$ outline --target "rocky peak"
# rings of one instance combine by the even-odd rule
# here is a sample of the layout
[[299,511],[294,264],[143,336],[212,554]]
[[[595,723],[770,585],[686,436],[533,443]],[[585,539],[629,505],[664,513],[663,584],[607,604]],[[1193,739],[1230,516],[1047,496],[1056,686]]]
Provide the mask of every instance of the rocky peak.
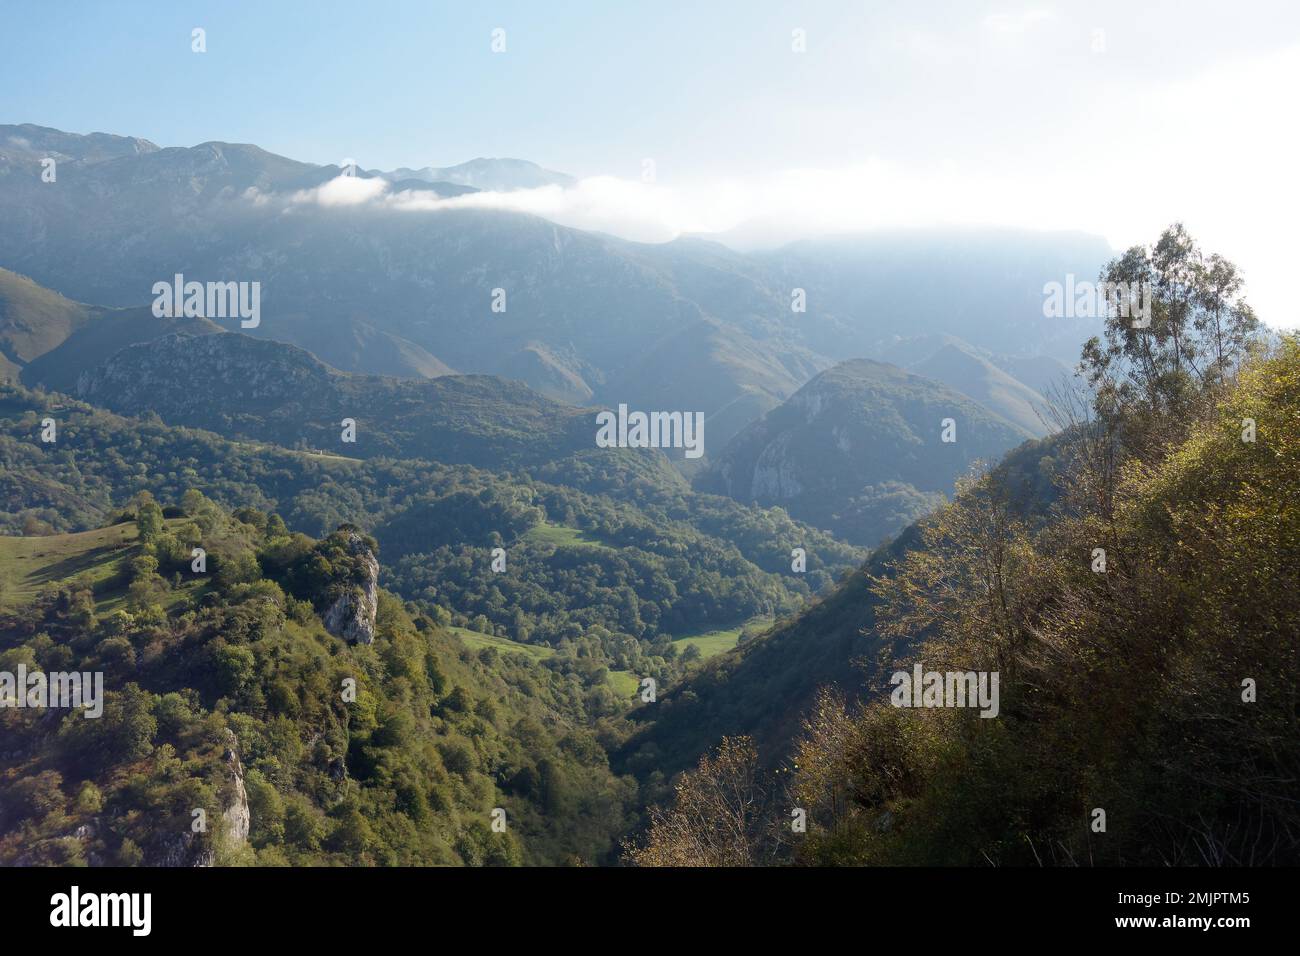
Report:
[[353,529],[341,532],[345,537],[347,550],[359,561],[361,568],[360,582],[351,584],[331,603],[322,616],[324,625],[331,634],[352,643],[369,644],[374,642],[377,607],[379,562],[363,537]]

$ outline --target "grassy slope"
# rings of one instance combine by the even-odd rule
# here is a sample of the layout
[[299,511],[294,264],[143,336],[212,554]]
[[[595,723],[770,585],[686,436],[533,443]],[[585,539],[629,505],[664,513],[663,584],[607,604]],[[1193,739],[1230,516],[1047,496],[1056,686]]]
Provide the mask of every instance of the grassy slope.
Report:
[[[459,626],[447,626],[447,630],[454,634],[473,650],[491,647],[502,653],[523,654],[536,662],[551,657],[555,652],[553,647],[520,643],[506,638],[486,634]],[[636,675],[626,671],[610,670],[608,674],[608,682],[615,693],[621,699],[626,699],[636,693],[639,688],[639,680]]]
[[[137,530],[134,523],[126,522],[112,526],[78,533],[24,537],[0,536],[0,606],[17,606],[30,602],[43,588],[80,577],[88,579],[93,585],[98,611],[112,610],[126,593],[120,582],[124,579],[127,562],[137,554]],[[172,526],[183,523],[185,519],[170,519],[165,524]]]
[[489,635],[463,627],[449,625],[446,629],[455,634],[471,648],[475,650],[490,647],[505,653],[520,653],[537,661],[553,656],[555,650],[549,646],[526,644],[493,635]]
[[105,528],[73,534],[24,537],[0,537],[0,582],[4,583],[0,595],[0,603],[15,605],[29,602],[43,587],[83,575],[95,583],[96,591],[115,578],[126,560],[134,553],[137,530],[133,523],[125,523]]
[[0,380],[16,380],[20,370],[29,362],[57,346],[88,320],[91,314],[90,308],[42,287],[23,276],[0,268]]
[[544,522],[527,531],[525,539],[537,544],[570,548],[583,547],[613,550],[609,545],[581,530],[561,525]]
[[709,630],[674,637],[674,643],[683,646],[692,645],[698,648],[705,659],[721,654],[735,647],[744,628],[753,625],[770,625],[774,622],[772,618],[757,617],[732,628]]

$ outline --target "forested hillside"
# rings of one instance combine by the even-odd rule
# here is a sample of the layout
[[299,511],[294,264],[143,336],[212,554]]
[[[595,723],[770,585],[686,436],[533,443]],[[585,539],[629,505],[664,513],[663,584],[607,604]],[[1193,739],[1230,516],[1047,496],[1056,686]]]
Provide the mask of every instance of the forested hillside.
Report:
[[[0,862],[8,864],[184,865],[209,864],[307,865],[552,864],[605,861],[635,808],[636,785],[609,772],[599,724],[590,720],[583,701],[588,688],[571,647],[543,661],[488,649],[471,650],[429,618],[382,590],[368,620],[357,614],[372,643],[349,643],[321,623],[336,618],[341,598],[364,581],[369,545],[346,528],[319,541],[289,533],[279,517],[244,508],[232,516],[193,490],[166,512],[146,493],[136,497],[120,549],[82,552],[59,537],[39,539],[80,570],[69,579],[0,611],[0,669],[103,672],[102,717],[87,720],[80,710],[0,710],[6,760],[0,790]],[[189,556],[194,545],[207,549],[207,569],[196,574]],[[504,811],[508,829],[493,830],[493,811]]]
[[956,481],[978,464],[991,465],[1033,433],[952,388],[889,364],[857,359],[834,366],[816,376],[788,400],[737,435],[712,460],[709,470],[696,479],[697,488],[768,506],[781,505],[798,518],[860,545],[874,546],[942,503]]
[[[7,532],[31,535],[96,528],[114,520],[141,490],[175,502],[193,487],[228,508],[251,507],[280,513],[291,530],[322,536],[344,522],[374,533],[385,553],[381,580],[439,622],[525,643],[580,647],[589,667],[641,673],[670,686],[696,654],[677,638],[791,612],[858,562],[862,553],[792,520],[782,511],[747,508],[728,499],[692,493],[672,471],[630,450],[600,457],[591,448],[563,465],[544,465],[533,474],[489,471],[420,460],[357,459],[234,441],[206,432],[116,415],[73,400],[10,386],[0,392],[0,484],[7,502],[0,523]],[[795,546],[806,550],[806,571],[792,573],[790,553]],[[602,710],[625,707],[597,682]],[[39,441],[44,419],[58,422],[55,442]],[[0,563],[0,590],[15,570]],[[493,570],[494,548],[503,548],[503,567]]]
[[[871,578],[887,574],[894,563],[926,544],[918,523],[872,553],[868,561],[833,590],[730,654],[713,659],[683,686],[670,691],[654,711],[642,710],[631,716],[638,728],[618,756],[634,768],[653,766],[670,774],[686,768],[715,742],[729,735],[751,736],[764,763],[772,766],[790,753],[804,714],[813,708],[821,688],[834,685],[846,697],[872,696],[882,684],[880,655],[887,645],[874,625],[879,598],[871,588]],[[987,478],[1027,522],[1041,522],[1059,494],[1055,481],[1063,440],[1058,438],[1027,442],[1007,456]]]
[[[839,621],[839,668],[791,736],[751,739],[764,725],[715,718],[740,710],[721,666],[709,667],[699,700],[678,703],[730,736],[683,778],[630,857],[640,864],[751,864],[781,860],[813,864],[1230,865],[1295,864],[1300,858],[1300,824],[1293,797],[1300,761],[1297,714],[1300,554],[1300,342],[1293,336],[1267,346],[1227,264],[1202,271],[1199,251],[1178,226],[1150,250],[1135,249],[1109,266],[1110,278],[1150,277],[1160,291],[1150,330],[1138,330],[1116,316],[1082,354],[1094,402],[1061,409],[1067,428],[1041,470],[1056,489],[1028,509],[1002,468],[968,483],[954,501],[797,621],[744,650],[744,661],[759,660],[761,644]],[[927,671],[1001,675],[996,720],[969,706],[896,706],[888,673],[916,665]],[[845,679],[851,631],[872,656],[864,681]],[[792,807],[806,813],[806,833],[789,829]],[[758,690],[742,662],[731,676]],[[770,772],[773,751],[789,758]]]
[[[960,236],[810,242],[752,256],[694,237],[652,247],[488,207],[412,211],[318,201],[334,170],[219,141],[184,150],[21,126],[34,140],[0,142],[0,209],[29,211],[0,230],[0,253],[70,290],[96,290],[123,307],[178,248],[214,276],[239,263],[268,286],[267,323],[251,336],[198,317],[157,319],[150,308],[87,306],[0,269],[0,683],[0,863],[96,865],[1167,865],[1299,863],[1296,634],[1300,634],[1300,342],[1262,332],[1231,262],[1203,254],[1180,225],[1105,265],[1103,282],[1155,290],[1150,322],[1073,317],[1049,328],[1017,306],[1061,266],[1100,255],[1099,242],[1069,233],[1041,246],[1011,233],[966,258]],[[709,429],[704,459],[596,443],[598,404],[701,410]],[[568,177],[513,160],[361,177],[402,194],[471,195],[478,187],[427,178],[565,184]],[[73,671],[103,678],[102,716],[17,704],[8,675]],[[998,678],[993,713],[950,702],[897,706],[889,687],[912,670]],[[36,142],[59,146],[66,191],[38,192]],[[1064,383],[1064,344],[1098,329]],[[120,229],[137,237],[105,253],[103,236]],[[488,297],[509,288],[510,308],[488,312]]]

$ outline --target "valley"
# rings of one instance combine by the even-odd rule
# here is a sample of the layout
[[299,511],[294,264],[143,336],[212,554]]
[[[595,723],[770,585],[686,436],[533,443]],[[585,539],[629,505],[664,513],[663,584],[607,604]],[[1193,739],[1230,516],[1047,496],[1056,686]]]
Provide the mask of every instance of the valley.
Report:
[[[1209,807],[1226,859],[1246,853],[1234,814],[1273,836],[1270,861],[1294,858],[1294,810],[1286,804],[1293,716],[1271,696],[1251,711],[1234,710],[1242,674],[1294,684],[1295,595],[1263,584],[1294,576],[1296,341],[1261,328],[1225,260],[1204,255],[1179,224],[1116,257],[1101,238],[1077,233],[947,229],[843,235],[743,253],[698,235],[648,244],[454,197],[576,188],[577,178],[521,160],[480,159],[456,166],[343,171],[228,142],[161,148],[142,138],[0,125],[0,672],[73,669],[104,674],[104,719],[78,724],[0,708],[0,864],[82,866],[1032,865],[1040,845],[1058,862],[1188,863],[1187,827]],[[1044,318],[1041,289],[1053,276],[1102,273],[1112,283],[1157,276],[1148,325],[1135,330],[1119,315]],[[983,710],[927,697],[890,707],[890,674],[970,675]],[[1078,821],[1104,800],[1121,840],[1097,847]],[[773,828],[794,806],[813,823],[801,840]],[[39,179],[43,154],[58,154],[57,189]],[[188,830],[192,810],[239,824]],[[1102,575],[1087,560],[1102,543],[1114,560]]]

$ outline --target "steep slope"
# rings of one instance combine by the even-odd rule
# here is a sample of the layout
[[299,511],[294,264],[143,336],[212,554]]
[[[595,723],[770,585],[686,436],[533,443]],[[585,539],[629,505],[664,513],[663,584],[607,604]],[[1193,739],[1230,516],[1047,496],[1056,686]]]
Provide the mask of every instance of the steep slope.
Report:
[[[979,347],[964,339],[947,333],[910,336],[895,335],[881,342],[870,357],[898,365],[906,369],[935,377],[973,397],[982,390],[993,394],[995,382],[1002,381],[998,374],[982,368],[961,369],[961,365],[969,360],[954,355],[951,360],[955,367],[952,382],[939,376],[950,374],[944,367],[949,363],[936,356],[950,348],[994,367],[1014,379],[1015,385],[1002,384],[1011,397],[1006,410],[1022,419],[1018,422],[1036,433],[1044,427],[1035,411],[1030,418],[1024,414],[1026,403],[1036,409],[1049,408],[1054,398],[1077,390],[1083,385],[1075,376],[1073,365],[1053,356],[1026,354],[1007,355]],[[966,392],[958,382],[963,377],[975,383],[967,385],[973,392]],[[932,359],[934,367],[928,371],[923,370]]]
[[1044,419],[1046,401],[1043,396],[1014,378],[988,360],[969,350],[950,344],[944,346],[922,361],[909,367],[910,371],[943,383],[973,399],[981,405],[1034,436],[1040,437],[1049,431]]
[[21,379],[24,384],[72,394],[76,391],[82,376],[128,346],[150,342],[174,332],[182,332],[193,335],[206,335],[221,332],[221,327],[204,318],[157,318],[149,308],[114,310],[97,310],[92,319],[82,325],[58,346],[46,352],[30,363],[22,372]]
[[[820,699],[793,760],[792,786],[813,824],[796,851],[802,864],[972,866],[1294,866],[1300,859],[1300,811],[1293,797],[1300,754],[1293,689],[1300,683],[1300,590],[1276,584],[1300,578],[1300,440],[1300,343],[1293,335],[1255,353],[1224,388],[1210,387],[1198,407],[1154,411],[1168,417],[1164,446],[1123,462],[1108,496],[1076,495],[1042,525],[1022,524],[993,488],[962,496],[937,519],[925,554],[913,552],[881,586],[877,617],[893,634],[921,640],[894,659],[936,671],[1000,673],[996,720],[971,707],[897,707],[893,701]],[[1083,457],[1074,487],[1111,470],[1097,458]],[[1101,568],[1087,558],[1100,540],[1117,560]],[[1258,426],[1251,440],[1242,440],[1245,417]]]
[[[192,494],[170,523],[150,499],[136,507],[133,523],[106,530],[116,544],[120,600],[116,609],[82,577],[53,578],[42,594],[0,611],[0,659],[5,667],[98,672],[103,682],[94,720],[75,709],[2,709],[0,717],[6,748],[6,772],[0,784],[0,862],[9,865],[485,865],[607,862],[628,824],[636,788],[610,773],[578,693],[583,680],[559,657],[543,664],[470,648],[426,617],[412,618],[399,600],[380,590],[364,621],[370,641],[347,642],[328,626],[338,595],[375,564],[374,543],[346,528],[317,541],[287,534],[279,520],[246,508],[232,517]],[[43,539],[76,566],[96,563],[94,535]],[[210,554],[208,573],[192,573],[187,550],[200,541]],[[494,808],[505,808],[509,825],[504,835],[491,830]],[[198,833],[191,825],[195,808],[204,810],[209,825]]]
[[[594,398],[611,407],[625,402],[633,409],[676,409],[706,412],[706,454],[718,454],[739,431],[790,396],[809,378],[828,366],[828,360],[797,347],[773,347],[771,343],[761,343],[731,327],[706,319],[684,328],[661,341],[651,351],[635,356]],[[682,409],[685,400],[694,403]]]
[[[736,436],[697,483],[698,488],[768,505],[780,504],[796,517],[858,543],[873,545],[938,504],[976,460],[992,461],[1030,436],[1029,432],[993,414],[949,387],[880,362],[857,360],[840,364],[818,375],[786,402]],[[943,442],[944,420],[955,424],[955,441]]]
[[1061,391],[1079,387],[1071,365],[1051,356],[1034,356],[1022,357],[1016,356],[994,355],[990,360],[997,366],[1018,381],[1041,395],[1049,397]]
[[[878,694],[886,686],[879,678],[876,656],[884,644],[873,628],[877,599],[870,589],[868,575],[879,576],[907,553],[922,546],[919,524],[913,524],[887,545],[874,552],[864,566],[846,576],[832,591],[795,616],[778,622],[764,634],[714,658],[684,685],[672,690],[654,707],[634,714],[641,727],[620,752],[618,760],[640,775],[663,774],[664,778],[692,764],[724,735],[752,735],[766,760],[773,761],[786,754],[820,687],[835,685],[850,699]],[[1057,497],[1052,475],[1065,437],[1060,436],[1027,442],[1007,455],[992,474],[1028,522],[1041,520]]]
[[37,284],[30,279],[0,268],[0,381],[15,381],[25,366],[59,345],[90,319],[95,312],[91,307],[70,300]]

